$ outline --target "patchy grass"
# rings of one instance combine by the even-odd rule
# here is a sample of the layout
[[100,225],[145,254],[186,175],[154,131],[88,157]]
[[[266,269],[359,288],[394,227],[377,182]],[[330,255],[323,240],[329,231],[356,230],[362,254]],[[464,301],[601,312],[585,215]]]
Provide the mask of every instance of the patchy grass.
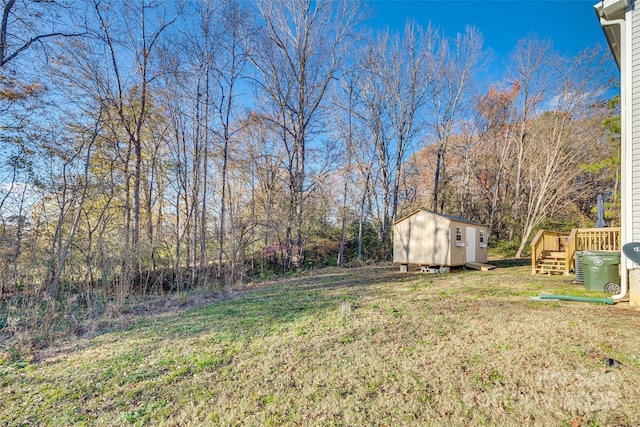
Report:
[[[291,278],[240,291],[232,298],[218,301],[206,307],[148,317],[119,330],[49,349],[36,360],[11,362],[0,354],[0,424],[7,425],[379,425],[499,425],[635,426],[640,424],[640,339],[640,311],[631,310],[623,303],[615,306],[551,301],[530,301],[525,297],[547,293],[603,296],[582,290],[565,276],[531,276],[529,267],[500,268],[490,272],[458,271],[446,275],[400,274],[391,265],[353,269],[323,269],[308,277]],[[614,358],[622,364],[618,368],[606,367],[601,358]]]

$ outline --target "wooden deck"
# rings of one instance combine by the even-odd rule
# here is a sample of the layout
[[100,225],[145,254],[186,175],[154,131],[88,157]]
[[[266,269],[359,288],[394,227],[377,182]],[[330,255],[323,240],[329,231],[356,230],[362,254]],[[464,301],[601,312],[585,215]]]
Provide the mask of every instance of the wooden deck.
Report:
[[575,252],[592,250],[605,251],[621,251],[620,227],[616,227],[606,228],[573,229],[569,234],[541,229],[534,238],[531,245],[532,251],[532,274],[569,274],[574,271],[575,257]]

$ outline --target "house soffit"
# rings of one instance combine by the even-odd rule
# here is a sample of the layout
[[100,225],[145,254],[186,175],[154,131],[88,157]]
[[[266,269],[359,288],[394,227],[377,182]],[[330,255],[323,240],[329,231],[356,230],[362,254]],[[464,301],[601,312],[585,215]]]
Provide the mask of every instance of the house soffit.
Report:
[[600,21],[602,28],[609,46],[619,68],[620,67],[621,61],[621,41],[620,26],[616,25],[604,25],[603,20],[610,21],[625,19],[625,13],[630,7],[634,7],[635,0],[603,0],[594,5],[597,16]]

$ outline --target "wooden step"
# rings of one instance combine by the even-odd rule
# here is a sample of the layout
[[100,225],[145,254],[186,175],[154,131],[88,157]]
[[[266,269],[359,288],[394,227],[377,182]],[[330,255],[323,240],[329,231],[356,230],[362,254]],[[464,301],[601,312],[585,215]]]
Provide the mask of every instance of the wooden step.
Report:
[[547,258],[542,260],[537,264],[542,265],[555,265],[564,264],[566,263],[564,259],[551,259]]
[[566,253],[561,251],[544,251],[542,256],[544,257],[542,258],[557,259],[565,259],[566,257]]
[[555,266],[544,265],[536,267],[536,270],[540,272],[565,272],[565,270],[564,266]]
[[542,259],[542,260],[538,262],[538,265],[543,265],[541,264],[549,265],[553,265],[566,264],[565,259],[545,258]]
[[473,262],[474,263],[466,263],[465,266],[467,268],[484,271],[488,271],[497,268],[493,265],[486,264]]
[[538,264],[537,264],[540,268],[540,266],[553,267],[558,267],[562,266],[564,268],[566,264],[564,260],[560,261],[561,260],[545,260],[545,261]]
[[536,270],[536,274],[556,275],[563,275],[565,274],[564,270]]
[[566,270],[565,254],[560,252],[547,252],[543,258],[537,262],[535,272],[538,274],[554,274],[552,273],[564,274]]

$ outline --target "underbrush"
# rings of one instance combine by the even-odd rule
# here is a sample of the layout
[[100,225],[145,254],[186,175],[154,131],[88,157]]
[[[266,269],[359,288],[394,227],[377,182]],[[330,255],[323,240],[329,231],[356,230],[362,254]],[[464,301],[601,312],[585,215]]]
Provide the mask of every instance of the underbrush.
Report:
[[198,307],[229,296],[239,289],[285,277],[294,278],[310,274],[312,270],[292,270],[282,277],[267,269],[260,274],[236,278],[238,282],[226,286],[213,270],[196,270],[182,269],[176,272],[169,269],[159,269],[138,274],[124,285],[121,277],[114,277],[107,283],[92,283],[87,285],[64,283],[57,298],[53,298],[44,292],[20,293],[0,298],[0,353],[0,359],[19,360],[30,360],[37,356],[38,352],[59,341],[66,341],[82,337],[89,337],[130,324],[137,319],[186,308]]
[[[519,248],[519,242],[514,240],[489,240],[488,256],[491,258],[495,258],[499,259],[504,258],[514,258]],[[525,248],[525,252],[529,250],[528,248]]]
[[38,352],[57,342],[71,340],[81,337],[89,337],[130,324],[137,319],[182,308],[202,306],[222,297],[224,291],[218,287],[210,287],[180,291],[133,295],[120,299],[94,293],[90,296],[77,294],[67,295],[63,294],[55,299],[46,294],[25,296],[21,295],[3,300],[0,315],[0,352],[6,353],[0,359],[19,360],[30,360],[36,357]]

